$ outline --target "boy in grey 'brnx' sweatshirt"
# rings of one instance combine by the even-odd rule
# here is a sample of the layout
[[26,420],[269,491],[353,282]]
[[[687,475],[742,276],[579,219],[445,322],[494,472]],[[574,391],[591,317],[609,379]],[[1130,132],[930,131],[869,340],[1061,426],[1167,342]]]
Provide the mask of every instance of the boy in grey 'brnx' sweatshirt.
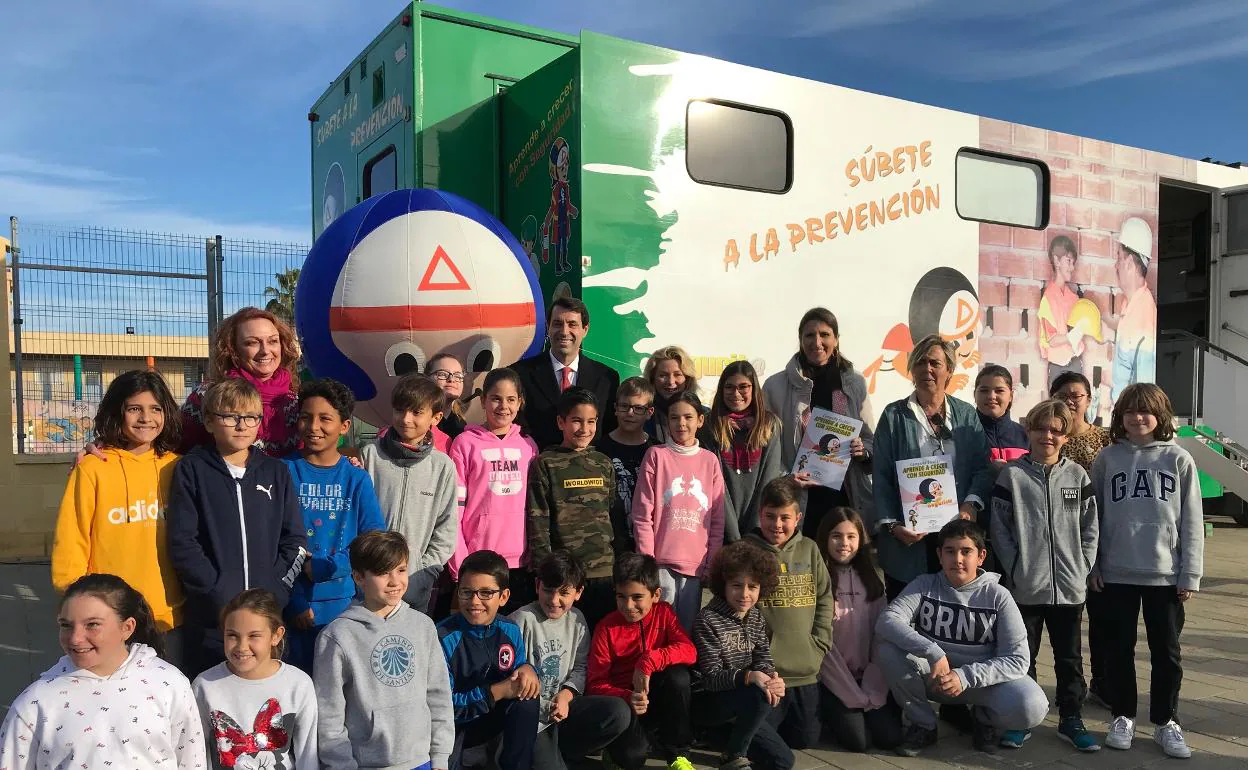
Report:
[[975,724],[973,736],[976,750],[994,751],[997,730],[1028,730],[1043,721],[1049,706],[1043,690],[1026,676],[1029,654],[1022,618],[1010,594],[998,582],[998,575],[981,570],[986,553],[983,530],[973,522],[957,519],[944,526],[937,537],[943,572],[918,576],[883,612],[876,626],[877,658],[892,691],[910,722],[898,754],[913,756],[936,741],[936,715],[929,701],[971,705]]
[[433,621],[402,602],[407,580],[405,569],[408,545],[399,533],[385,531],[371,531],[356,538],[350,546],[353,579],[363,592],[363,601],[357,601],[327,626],[317,640],[313,678],[319,707],[318,738],[321,765],[339,770],[409,770],[420,767],[447,768],[456,737],[449,679],[443,657],[432,653],[440,647]]

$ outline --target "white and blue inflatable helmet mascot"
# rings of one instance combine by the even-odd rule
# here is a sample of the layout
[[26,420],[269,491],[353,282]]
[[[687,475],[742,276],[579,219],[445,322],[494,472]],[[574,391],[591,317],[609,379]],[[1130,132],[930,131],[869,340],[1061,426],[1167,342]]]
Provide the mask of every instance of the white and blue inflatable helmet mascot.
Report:
[[391,420],[390,398],[394,381],[404,374],[424,371],[425,363],[437,354],[453,354],[465,368],[464,396],[471,395],[486,372],[542,350],[546,320],[537,275],[520,243],[496,218],[477,205],[457,195],[432,189],[394,191],[367,199],[335,219],[314,243],[301,272],[295,295],[295,321],[307,368],[317,377],[331,377],[349,386],[358,400],[356,416],[375,426],[386,426]]

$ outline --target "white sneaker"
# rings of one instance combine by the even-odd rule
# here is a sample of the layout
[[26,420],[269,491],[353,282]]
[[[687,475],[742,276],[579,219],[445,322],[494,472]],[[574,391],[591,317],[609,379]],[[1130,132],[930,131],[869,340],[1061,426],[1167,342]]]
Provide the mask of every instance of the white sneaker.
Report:
[[1120,750],[1130,750],[1133,741],[1135,728],[1135,720],[1122,716],[1113,719],[1105,740],[1105,746]]
[[1162,749],[1167,756],[1178,758],[1190,758],[1192,753],[1185,741],[1181,727],[1171,719],[1167,724],[1156,727],[1154,731],[1154,740]]

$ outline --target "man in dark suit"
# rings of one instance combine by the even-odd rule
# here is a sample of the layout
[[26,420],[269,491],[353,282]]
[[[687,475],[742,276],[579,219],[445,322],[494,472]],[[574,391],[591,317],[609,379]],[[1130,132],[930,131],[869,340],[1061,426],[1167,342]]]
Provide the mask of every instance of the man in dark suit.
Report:
[[620,379],[618,372],[609,366],[591,359],[581,351],[582,343],[589,330],[589,310],[579,298],[562,297],[552,302],[547,331],[549,350],[521,360],[511,365],[523,384],[525,401],[522,413],[529,433],[540,449],[559,444],[563,438],[557,426],[557,402],[562,391],[574,385],[588,389],[595,394],[599,410],[598,428],[595,439],[614,429],[616,422],[614,407]]

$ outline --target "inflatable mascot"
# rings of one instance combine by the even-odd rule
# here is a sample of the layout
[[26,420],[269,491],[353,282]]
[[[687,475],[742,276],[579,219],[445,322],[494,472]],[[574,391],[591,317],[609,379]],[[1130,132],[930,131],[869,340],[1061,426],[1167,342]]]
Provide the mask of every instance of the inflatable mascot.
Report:
[[445,352],[455,356],[465,367],[464,399],[470,398],[486,372],[540,351],[544,341],[544,310],[537,275],[519,241],[494,216],[464,198],[436,189],[395,191],[372,197],[338,216],[315,242],[301,272],[295,295],[296,325],[307,368],[317,377],[333,377],[349,386],[358,400],[356,416],[375,426],[384,426],[391,420],[390,396],[395,379],[407,373],[423,371],[427,360]]

